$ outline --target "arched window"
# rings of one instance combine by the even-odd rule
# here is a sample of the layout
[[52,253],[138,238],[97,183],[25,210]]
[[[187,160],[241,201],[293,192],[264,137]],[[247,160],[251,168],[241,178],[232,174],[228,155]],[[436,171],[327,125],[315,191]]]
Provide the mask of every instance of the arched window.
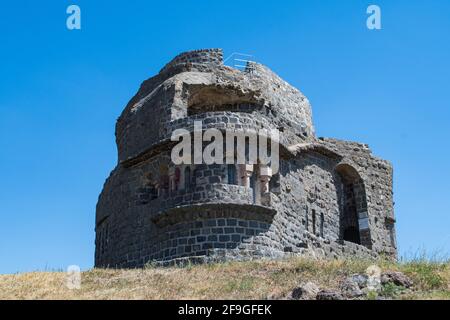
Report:
[[364,183],[359,174],[353,167],[347,164],[341,164],[336,167],[336,171],[338,175],[337,194],[339,200],[340,222],[340,235],[341,239],[363,245],[369,248],[372,246],[371,239],[367,207],[367,203]]
[[236,173],[236,166],[233,164],[229,164],[227,167],[227,174],[228,184],[235,185],[237,184]]
[[191,174],[191,169],[190,167],[186,167],[184,171],[184,188],[186,191],[187,192],[191,192],[192,181]]

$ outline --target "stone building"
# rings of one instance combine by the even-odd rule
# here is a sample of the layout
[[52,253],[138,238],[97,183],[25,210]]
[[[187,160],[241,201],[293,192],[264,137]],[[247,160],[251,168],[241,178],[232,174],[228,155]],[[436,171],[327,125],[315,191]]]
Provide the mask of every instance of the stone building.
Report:
[[[263,65],[249,61],[245,70],[238,70],[223,64],[222,49],[208,49],[182,53],[169,62],[157,75],[143,82],[139,90],[124,109],[116,124],[116,141],[118,149],[118,164],[106,181],[97,204],[95,267],[139,267],[151,262],[166,264],[189,260],[197,262],[220,261],[229,259],[276,258],[295,254],[322,257],[376,257],[381,255],[396,258],[396,241],[394,223],[392,180],[392,166],[387,161],[374,157],[366,144],[316,137],[312,119],[311,107],[306,97]],[[202,120],[203,129],[213,128],[239,131],[262,128],[279,130],[280,170],[274,175],[269,168],[259,165],[202,164],[192,165],[175,165],[171,162],[172,132],[178,128],[193,129],[193,121]]]

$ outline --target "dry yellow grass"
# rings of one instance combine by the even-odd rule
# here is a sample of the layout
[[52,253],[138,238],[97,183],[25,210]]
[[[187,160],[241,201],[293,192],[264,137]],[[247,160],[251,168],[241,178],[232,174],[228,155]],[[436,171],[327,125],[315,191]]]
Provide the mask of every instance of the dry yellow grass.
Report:
[[[337,288],[338,284],[345,276],[355,273],[363,273],[372,262],[356,260],[352,261],[322,261],[293,258],[288,260],[274,261],[260,261],[238,262],[183,267],[134,269],[130,270],[94,269],[82,273],[81,289],[67,289],[66,284],[66,274],[62,272],[37,272],[9,275],[0,275],[0,299],[260,299],[285,297],[295,287],[304,282],[311,281],[324,288]],[[409,262],[404,265],[381,261],[376,264],[384,270],[400,270],[412,278],[415,284],[414,289],[407,292],[388,292],[393,298],[408,299],[450,299],[450,263]]]

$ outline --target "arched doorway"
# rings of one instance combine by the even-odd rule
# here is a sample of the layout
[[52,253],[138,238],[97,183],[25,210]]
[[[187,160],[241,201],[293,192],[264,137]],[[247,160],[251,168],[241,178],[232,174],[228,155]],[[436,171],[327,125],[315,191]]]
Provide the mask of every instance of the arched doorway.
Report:
[[372,245],[369,224],[366,195],[364,183],[359,174],[353,167],[347,164],[339,164],[335,170],[339,178],[337,185],[337,192],[339,208],[340,238],[344,240],[363,245],[371,249]]

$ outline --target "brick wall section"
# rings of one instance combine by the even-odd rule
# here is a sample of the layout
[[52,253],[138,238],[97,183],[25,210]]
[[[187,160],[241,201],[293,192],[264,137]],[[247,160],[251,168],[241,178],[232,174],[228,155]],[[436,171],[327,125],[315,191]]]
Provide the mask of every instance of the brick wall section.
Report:
[[242,242],[244,242],[252,237],[267,231],[270,225],[268,223],[251,220],[247,220],[232,218],[221,218],[217,219],[212,219],[184,222],[166,227],[163,232],[153,239],[154,245],[151,247],[149,256],[143,259],[147,261],[158,260],[172,260],[178,258],[197,256],[206,256],[211,249],[234,249],[239,247]]

